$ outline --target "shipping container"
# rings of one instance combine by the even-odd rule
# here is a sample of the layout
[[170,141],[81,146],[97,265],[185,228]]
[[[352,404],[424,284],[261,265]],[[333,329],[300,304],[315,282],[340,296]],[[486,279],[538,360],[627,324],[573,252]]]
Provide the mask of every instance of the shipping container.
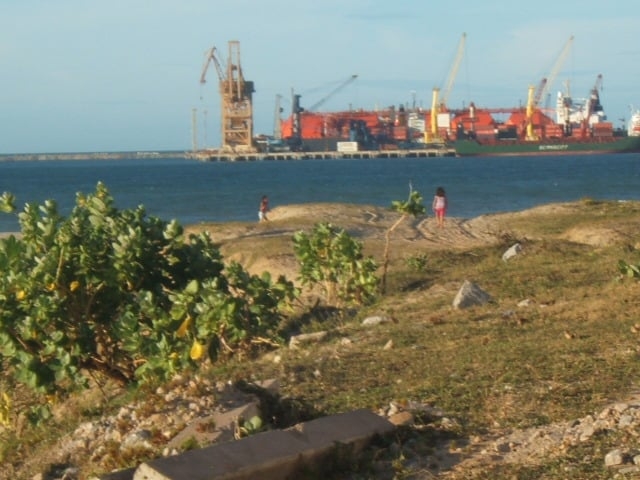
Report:
[[358,142],[352,141],[345,141],[343,142],[337,142],[337,146],[336,147],[338,152],[346,153],[350,153],[357,152],[359,149]]

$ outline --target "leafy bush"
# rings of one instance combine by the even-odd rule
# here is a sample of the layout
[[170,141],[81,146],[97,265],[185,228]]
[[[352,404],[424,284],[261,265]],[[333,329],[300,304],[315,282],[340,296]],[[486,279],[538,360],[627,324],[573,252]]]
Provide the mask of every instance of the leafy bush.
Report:
[[618,268],[623,275],[633,278],[640,278],[640,264],[636,265],[631,264],[621,259],[618,264]]
[[302,284],[311,287],[319,285],[328,305],[335,305],[340,303],[355,304],[365,304],[374,300],[378,291],[378,279],[375,274],[377,267],[373,257],[364,257],[362,243],[355,240],[346,232],[328,223],[317,223],[310,234],[301,231],[294,234],[294,253],[301,266],[300,277]]
[[[280,309],[297,294],[292,284],[282,277],[273,283],[267,273],[261,277],[248,275],[238,263],[225,267],[220,253],[207,234],[184,236],[183,228],[175,221],[165,222],[146,214],[143,206],[128,210],[118,210],[106,187],[99,182],[94,194],[77,194],[75,206],[67,219],[59,214],[55,202],[50,200],[41,205],[27,204],[19,216],[21,237],[10,236],[0,241],[0,361],[16,380],[38,391],[52,393],[87,384],[88,376],[100,373],[124,383],[155,378],[167,378],[176,371],[195,366],[201,358],[217,359],[221,344],[230,352],[250,347],[258,336],[274,338],[274,330],[280,319]],[[0,200],[0,210],[12,211],[14,198],[6,193]]]
[[423,272],[425,269],[428,262],[428,256],[423,253],[419,254],[413,255],[405,257],[405,263],[408,268],[416,272]]

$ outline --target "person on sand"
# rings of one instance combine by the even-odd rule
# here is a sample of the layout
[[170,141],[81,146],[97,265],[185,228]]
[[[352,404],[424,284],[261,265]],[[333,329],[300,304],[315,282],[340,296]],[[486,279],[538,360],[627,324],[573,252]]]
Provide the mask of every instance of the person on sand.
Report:
[[261,201],[259,209],[259,221],[266,221],[268,220],[267,215],[267,213],[269,209],[268,201],[268,197],[265,195],[263,195]]
[[443,187],[438,187],[432,203],[432,208],[437,220],[439,229],[444,227],[444,219],[447,207],[447,199],[445,191]]

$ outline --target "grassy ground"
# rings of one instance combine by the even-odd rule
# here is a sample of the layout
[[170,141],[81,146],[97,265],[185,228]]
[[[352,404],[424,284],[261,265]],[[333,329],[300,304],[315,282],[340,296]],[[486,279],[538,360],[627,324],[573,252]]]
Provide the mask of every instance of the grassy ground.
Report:
[[[288,326],[302,332],[325,330],[330,332],[323,342],[297,350],[280,349],[280,362],[273,362],[273,352],[257,359],[234,360],[213,367],[209,373],[219,379],[246,380],[279,379],[283,396],[297,399],[309,411],[319,415],[361,408],[381,409],[391,402],[428,404],[444,411],[455,427],[436,434],[425,418],[423,428],[407,431],[399,440],[400,450],[379,447],[376,462],[386,461],[397,478],[436,478],[426,467],[412,473],[404,447],[419,456],[434,453],[436,439],[447,439],[462,447],[469,438],[583,417],[612,401],[622,399],[636,389],[640,370],[637,325],[640,321],[640,283],[621,277],[617,266],[620,259],[640,264],[638,237],[640,229],[640,203],[585,201],[490,217],[476,233],[477,242],[462,241],[464,222],[451,220],[441,235],[446,242],[433,241],[433,225],[413,222],[394,237],[387,295],[376,304],[361,311],[290,318]],[[302,226],[283,213],[273,212],[269,225],[226,227],[222,248],[225,256],[242,259],[255,269],[275,269],[294,276],[289,233],[296,228],[307,228],[308,217]],[[462,478],[564,478],[570,465],[573,478],[609,478],[601,460],[609,447],[630,440],[611,435],[567,452],[563,457],[528,466],[498,464],[468,472]],[[62,421],[48,430],[23,430],[21,437],[6,438],[0,453],[4,461],[16,463],[73,426]],[[380,259],[385,218],[373,225],[362,214],[332,214],[333,223],[354,231],[364,241],[367,252]],[[462,310],[452,309],[452,301],[464,280],[473,281],[494,298],[488,305]],[[382,314],[394,318],[393,322],[365,328],[360,323],[366,316]],[[504,263],[502,253],[517,240],[523,247],[522,254]],[[350,478],[374,478],[366,465]],[[98,413],[84,409],[75,416],[78,421]],[[200,226],[216,232],[222,226]]]

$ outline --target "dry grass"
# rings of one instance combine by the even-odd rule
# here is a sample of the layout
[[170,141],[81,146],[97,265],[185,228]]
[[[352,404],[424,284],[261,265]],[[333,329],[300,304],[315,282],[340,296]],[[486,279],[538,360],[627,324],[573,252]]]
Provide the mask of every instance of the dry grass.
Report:
[[[620,278],[616,265],[621,258],[636,264],[640,259],[636,246],[640,224],[640,203],[583,201],[570,204],[545,206],[528,211],[476,219],[470,236],[469,225],[460,220],[450,219],[440,244],[426,225],[414,222],[394,235],[387,295],[371,308],[339,316],[302,317],[291,321],[300,331],[331,330],[323,343],[300,350],[282,349],[279,364],[266,357],[249,361],[232,361],[211,369],[216,378],[247,379],[279,378],[283,395],[301,400],[311,410],[327,414],[363,407],[377,409],[392,401],[425,403],[438,407],[459,423],[458,441],[473,436],[579,418],[637,389],[636,380],[640,375],[638,336],[633,327],[640,321],[640,283]],[[291,251],[291,232],[325,219],[356,233],[364,241],[367,252],[380,259],[384,228],[394,217],[379,209],[377,220],[354,206],[326,208],[319,212],[312,205],[291,215],[286,210],[274,211],[268,225],[200,226],[221,241],[223,253],[256,271],[268,270],[295,278],[295,265]],[[607,442],[567,453],[565,460],[549,460],[546,465],[531,467],[497,465],[470,478],[563,478],[565,466],[591,456],[593,463],[580,467],[586,478],[598,478],[599,453]],[[466,310],[454,310],[450,304],[465,278],[476,283],[493,297],[493,303]],[[397,321],[366,329],[359,324],[365,316],[385,313]],[[517,240],[523,244],[523,254],[504,263],[500,255]],[[410,268],[410,258],[419,256],[426,258],[426,267],[420,271]],[[5,455],[22,456],[27,450],[15,447],[5,450]],[[528,307],[517,306],[523,300],[530,300]],[[383,348],[391,339],[393,348]]]

